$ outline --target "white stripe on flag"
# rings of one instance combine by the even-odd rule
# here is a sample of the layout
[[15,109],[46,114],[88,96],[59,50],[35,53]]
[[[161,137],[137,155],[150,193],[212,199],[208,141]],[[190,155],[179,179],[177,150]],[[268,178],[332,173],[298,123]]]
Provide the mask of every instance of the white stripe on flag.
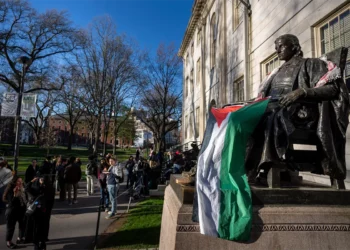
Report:
[[200,155],[198,160],[197,179],[198,209],[200,229],[201,234],[209,235],[217,237],[218,233],[218,227],[220,211],[220,202],[221,198],[220,193],[220,177],[221,155],[226,134],[226,129],[230,114],[229,113],[218,128],[217,122],[214,126],[208,146],[204,152]]

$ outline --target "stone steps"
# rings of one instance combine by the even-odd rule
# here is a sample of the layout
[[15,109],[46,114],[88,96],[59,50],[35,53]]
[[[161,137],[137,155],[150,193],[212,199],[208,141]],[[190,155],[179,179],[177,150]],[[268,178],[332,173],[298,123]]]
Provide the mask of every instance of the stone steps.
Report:
[[[303,179],[303,180],[312,182],[328,186],[331,186],[330,177],[326,175],[323,175],[313,174],[309,172],[299,172],[299,177],[300,175]],[[350,179],[348,178],[344,180],[345,186],[345,187],[348,191],[350,188]]]

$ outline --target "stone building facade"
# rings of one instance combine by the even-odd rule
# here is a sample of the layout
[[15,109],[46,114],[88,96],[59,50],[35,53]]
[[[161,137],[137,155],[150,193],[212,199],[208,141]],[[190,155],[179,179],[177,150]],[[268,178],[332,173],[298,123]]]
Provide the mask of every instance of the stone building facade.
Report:
[[[226,104],[250,99],[257,96],[259,83],[275,68],[280,65],[275,49],[274,42],[276,38],[283,34],[293,34],[298,37],[305,57],[317,57],[341,46],[350,47],[350,2],[343,0],[288,0],[284,1],[268,0],[195,0],[193,5],[192,12],[178,55],[183,58],[183,122],[182,133],[183,143],[191,141],[202,141],[209,107],[213,105],[220,107]],[[350,58],[348,54],[348,61],[345,73],[347,84],[350,87]],[[350,164],[350,146],[347,157]]]

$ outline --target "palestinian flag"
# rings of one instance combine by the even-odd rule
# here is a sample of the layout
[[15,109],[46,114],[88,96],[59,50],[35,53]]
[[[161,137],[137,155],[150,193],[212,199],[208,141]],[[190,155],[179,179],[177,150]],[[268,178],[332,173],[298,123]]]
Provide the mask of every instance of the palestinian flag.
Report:
[[246,145],[249,137],[255,128],[266,109],[269,100],[265,99],[245,106],[238,105],[220,109],[212,109],[209,116],[202,146],[197,165],[197,181],[198,207],[198,213],[201,233],[225,239],[239,241],[245,241],[249,239],[252,219],[252,202],[250,189],[245,171],[245,159]]

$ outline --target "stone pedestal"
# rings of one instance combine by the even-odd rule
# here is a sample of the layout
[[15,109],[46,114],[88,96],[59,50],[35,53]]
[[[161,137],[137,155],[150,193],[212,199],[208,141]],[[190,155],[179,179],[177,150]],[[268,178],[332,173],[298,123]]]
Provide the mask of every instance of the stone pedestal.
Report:
[[[262,190],[252,188],[254,205],[253,208],[253,224],[250,241],[243,243],[234,242],[199,234],[199,224],[192,222],[192,208],[194,187],[183,187],[177,184],[175,180],[178,176],[172,176],[170,185],[166,188],[162,219],[162,223],[160,241],[160,250],[233,250],[237,249],[242,250],[246,249],[263,250],[327,250],[331,249],[338,250],[343,250],[350,249],[350,205],[350,191],[333,191],[335,192],[344,192],[336,196],[342,199],[349,198],[349,201],[341,201],[338,205],[322,204],[322,199],[307,199],[314,194],[311,190],[303,190],[301,198],[294,202],[293,199],[285,199],[286,194],[285,190],[275,190],[271,193],[264,195],[270,189]],[[333,190],[327,190],[325,197],[332,195]],[[291,193],[298,196],[298,192],[295,188]],[[315,194],[317,196],[323,195],[319,189]],[[278,197],[280,197],[280,204],[277,204]],[[338,204],[334,199],[334,204]],[[285,205],[282,201],[286,201]]]

